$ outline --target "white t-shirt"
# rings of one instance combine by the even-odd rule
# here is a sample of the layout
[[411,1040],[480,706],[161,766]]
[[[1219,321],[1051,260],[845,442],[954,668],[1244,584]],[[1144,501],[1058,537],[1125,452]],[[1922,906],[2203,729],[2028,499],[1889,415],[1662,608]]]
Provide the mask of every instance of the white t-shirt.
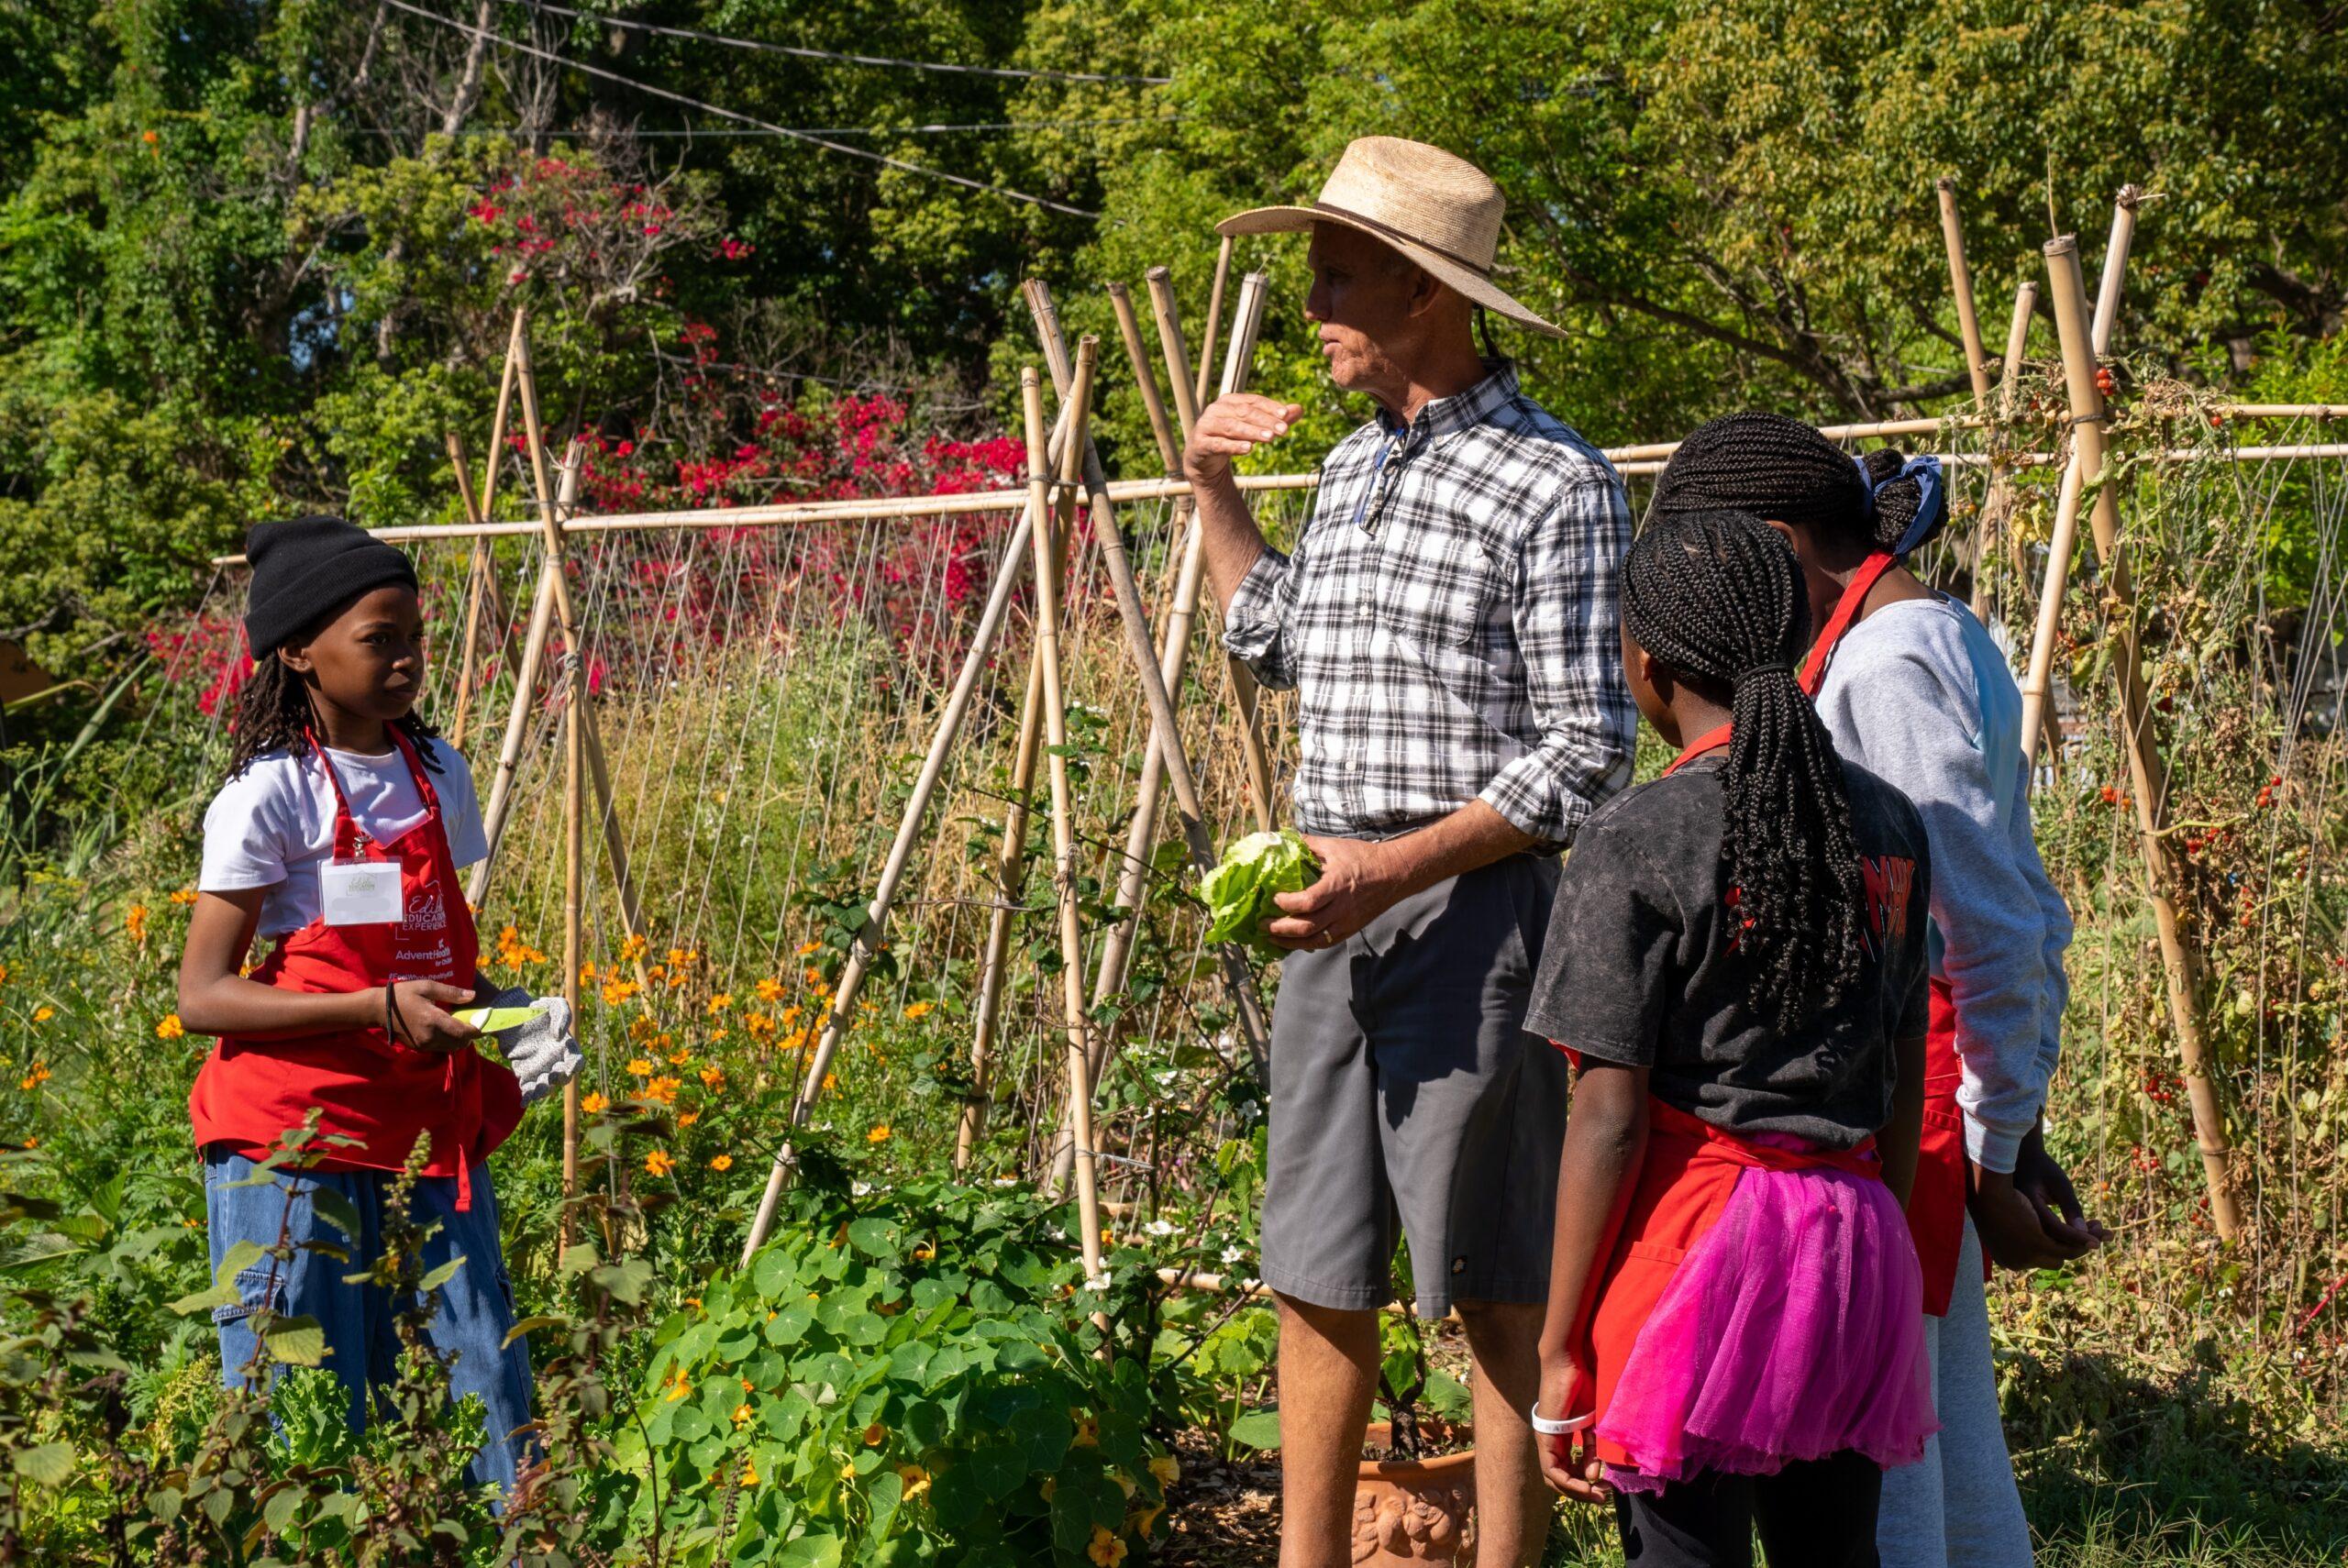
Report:
[[[337,801],[323,767],[330,756],[359,829],[379,843],[389,843],[424,821],[426,810],[402,753],[395,748],[379,756],[337,750],[307,752],[298,760],[282,749],[261,754],[241,775],[225,784],[205,812],[199,889],[219,892],[267,888],[257,933],[270,938],[302,928],[319,917],[318,867],[330,857]],[[472,779],[465,759],[446,743],[434,739],[418,749],[437,772],[428,772],[456,867],[468,867],[486,857],[485,832]]]

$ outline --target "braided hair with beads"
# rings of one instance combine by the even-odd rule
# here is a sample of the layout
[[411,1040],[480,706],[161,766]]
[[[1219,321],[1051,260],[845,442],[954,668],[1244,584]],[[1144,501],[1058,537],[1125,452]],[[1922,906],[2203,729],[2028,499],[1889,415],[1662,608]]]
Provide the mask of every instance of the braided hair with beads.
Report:
[[[1650,514],[1659,516],[1727,509],[1814,530],[1850,546],[1890,551],[1900,544],[1929,502],[1920,480],[1905,473],[1907,459],[1897,448],[1880,448],[1855,458],[1808,424],[1778,414],[1751,411],[1715,418],[1683,439],[1657,480]],[[1928,528],[1908,545],[1911,551],[1931,536]]]
[[1671,513],[1649,524],[1624,561],[1621,613],[1630,638],[1684,682],[1728,694],[1733,723],[1722,780],[1725,810],[1723,853],[1742,923],[1737,944],[1750,965],[1749,1004],[1782,1034],[1842,998],[1860,973],[1862,886],[1843,767],[1827,732],[1795,677],[1811,632],[1808,597],[1794,552],[1782,537],[1748,512],[1704,510]]

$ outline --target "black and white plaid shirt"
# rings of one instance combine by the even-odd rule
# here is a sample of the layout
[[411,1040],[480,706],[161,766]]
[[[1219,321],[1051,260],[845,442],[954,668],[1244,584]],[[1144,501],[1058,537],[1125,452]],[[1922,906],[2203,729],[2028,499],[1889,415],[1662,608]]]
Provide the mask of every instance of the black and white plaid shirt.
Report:
[[1299,827],[1310,833],[1380,836],[1425,824],[1479,798],[1546,845],[1567,845],[1590,810],[1630,781],[1636,713],[1621,672],[1617,580],[1632,531],[1624,489],[1601,454],[1521,392],[1513,369],[1501,365],[1469,391],[1427,403],[1407,428],[1382,413],[1332,450],[1292,557],[1268,550],[1228,605],[1224,645],[1268,687],[1297,689],[1301,758],[1292,790]]

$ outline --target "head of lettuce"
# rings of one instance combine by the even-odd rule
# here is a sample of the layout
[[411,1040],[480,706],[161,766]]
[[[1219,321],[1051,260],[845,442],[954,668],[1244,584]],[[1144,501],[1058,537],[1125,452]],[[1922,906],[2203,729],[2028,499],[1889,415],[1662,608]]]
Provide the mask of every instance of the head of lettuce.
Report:
[[1260,955],[1270,956],[1281,951],[1264,935],[1263,925],[1283,913],[1274,900],[1276,893],[1302,891],[1319,876],[1319,863],[1302,837],[1293,829],[1251,834],[1230,845],[1219,865],[1203,877],[1200,893],[1211,914],[1206,938],[1210,943],[1240,940]]

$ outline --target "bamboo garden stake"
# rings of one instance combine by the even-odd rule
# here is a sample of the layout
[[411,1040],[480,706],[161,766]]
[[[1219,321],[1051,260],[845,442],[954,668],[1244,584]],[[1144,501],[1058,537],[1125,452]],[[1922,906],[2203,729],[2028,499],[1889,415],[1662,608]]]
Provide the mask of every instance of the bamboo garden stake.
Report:
[[[904,808],[861,932],[851,947],[816,1046],[793,1104],[791,1126],[804,1125],[853,1014],[857,999],[885,933],[887,919],[926,820],[927,812],[978,686],[988,669],[1016,588],[1024,572],[1031,536],[1039,521],[1032,489],[1027,506],[1008,536],[987,601]],[[779,1147],[740,1257],[745,1266],[766,1241],[795,1158],[788,1141]]]
[[[1040,384],[1033,366],[1022,370],[1022,394],[1028,457],[1032,512],[1040,522],[1030,539],[1036,586],[1036,659],[1043,674],[1044,718],[1055,859],[1054,880],[1061,953],[1062,998],[1068,1040],[1068,1103],[1074,1131],[1074,1170],[1083,1257],[1088,1281],[1101,1277],[1101,1232],[1093,1142],[1088,1020],[1082,987],[1083,964],[1077,890],[1077,853],[1067,761],[1066,711],[1058,643],[1058,593],[1053,558]],[[1063,484],[1071,488],[1080,469],[1093,371],[1094,342],[1088,337],[1080,348],[1068,400],[1069,436],[1061,461]]]
[[[1104,937],[1091,998],[1096,1009],[1123,986],[1137,936],[1152,860],[1164,775],[1154,726],[1146,747],[1135,807],[1119,870],[1114,906],[1127,911]],[[1159,657],[1161,675],[1170,695],[1180,700],[1203,567],[1203,538],[1195,525],[1191,499],[1177,499],[1168,519],[1171,536],[1183,542],[1171,602],[1161,624]],[[1123,284],[1112,282],[1107,288],[1165,472],[1171,479],[1179,470],[1179,447],[1144,343],[1130,294]]]
[[2062,348],[2076,463],[2083,487],[2092,491],[2091,530],[2102,569],[2101,596],[2111,618],[2122,743],[2127,755],[2149,895],[2157,930],[2168,1001],[2215,1228],[2221,1241],[2238,1236],[2242,1219],[2230,1172],[2230,1153],[2221,1110],[2205,1052],[2196,956],[2184,936],[2175,899],[2180,870],[2163,827],[2167,806],[2165,765],[2154,739],[2148,693],[2140,660],[2134,598],[2120,529],[2115,488],[2106,473],[2105,412],[2076,242],[2066,237],[2046,245],[2050,293]]
[[[485,613],[502,627],[505,617],[495,588],[493,547],[488,537],[477,538],[471,556],[454,717],[449,737],[451,745],[461,749],[470,723],[481,627]],[[477,503],[471,495],[460,441],[453,431],[448,436],[450,457],[459,480],[460,493],[470,521],[484,525],[490,518],[517,368],[516,346],[524,327],[525,312],[517,309],[511,329],[492,422],[483,476]],[[505,643],[509,670],[515,668],[511,643]]]
[[1234,254],[1235,241],[1234,237],[1224,236],[1220,240],[1194,378],[1182,378],[1191,388],[1193,405],[1202,405],[1207,398],[1218,326],[1223,315],[1226,283]]
[[[1074,472],[1077,458],[1090,499],[1090,520],[1109,575],[1154,732],[1159,738],[1159,754],[1175,796],[1177,812],[1194,868],[1202,875],[1216,864],[1217,856],[1194,775],[1180,736],[1172,702],[1154,650],[1134,573],[1114,513],[1096,447],[1088,437],[1067,453],[1063,466]],[[1218,955],[1238,1025],[1260,1078],[1268,1061],[1268,1032],[1244,955],[1235,942],[1219,946]],[[1039,281],[1030,281],[1029,297],[1048,366],[1057,382],[1067,366],[1067,355],[1047,288]],[[1102,1061],[1096,1048],[1093,1067],[1097,1075]],[[1097,353],[1097,339],[1085,339]]]

